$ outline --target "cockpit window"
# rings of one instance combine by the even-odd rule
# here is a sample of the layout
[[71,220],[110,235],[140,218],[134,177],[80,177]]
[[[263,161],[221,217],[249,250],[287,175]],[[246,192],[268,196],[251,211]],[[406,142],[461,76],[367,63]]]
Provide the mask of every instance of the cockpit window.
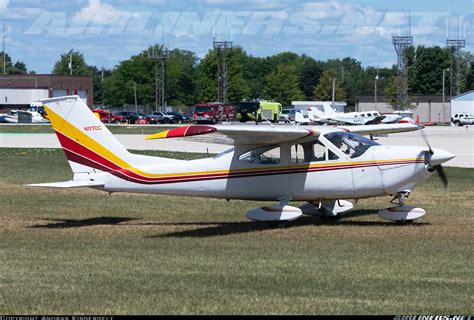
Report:
[[360,156],[366,152],[370,147],[375,146],[379,144],[371,140],[359,135],[351,133],[345,132],[333,132],[325,135],[325,137],[334,145],[339,148],[342,152],[346,154],[351,158],[355,158]]
[[280,161],[280,146],[265,146],[253,149],[244,153],[239,156],[239,161],[251,163],[256,164],[278,164]]

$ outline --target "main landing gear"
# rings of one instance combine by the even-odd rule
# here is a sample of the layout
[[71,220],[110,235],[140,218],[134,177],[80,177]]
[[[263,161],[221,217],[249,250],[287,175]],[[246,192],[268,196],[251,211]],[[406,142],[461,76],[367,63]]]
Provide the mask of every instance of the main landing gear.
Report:
[[384,210],[379,210],[378,215],[382,218],[388,220],[393,221],[398,224],[405,224],[412,223],[416,219],[420,218],[426,214],[424,209],[412,206],[408,206],[404,205],[404,198],[406,198],[410,195],[410,191],[406,190],[397,193],[391,201],[392,204],[397,204],[397,206],[391,207]]
[[300,207],[300,208],[304,214],[314,216],[318,216],[323,219],[337,219],[343,214],[353,209],[353,205],[351,202],[344,200],[333,200],[329,201],[309,202]]

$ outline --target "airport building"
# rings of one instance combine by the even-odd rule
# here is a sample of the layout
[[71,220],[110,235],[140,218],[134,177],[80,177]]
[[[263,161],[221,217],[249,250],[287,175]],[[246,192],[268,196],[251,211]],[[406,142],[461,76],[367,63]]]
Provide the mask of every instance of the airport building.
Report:
[[0,76],[0,113],[15,109],[23,110],[28,109],[31,103],[43,99],[68,95],[77,95],[82,98],[87,105],[91,107],[93,103],[93,76],[79,76],[36,74],[19,74],[17,75],[10,75]]
[[[413,113],[413,119],[415,120],[418,118],[420,122],[449,123],[451,118],[451,105],[449,96],[445,97],[444,103],[442,95],[419,95],[417,96],[411,96],[413,99],[412,104],[415,108],[410,109]],[[355,109],[360,112],[369,111],[377,111],[381,113],[391,113],[395,110],[385,101],[383,96],[377,97],[377,104],[375,101],[375,97],[373,96],[356,96],[356,102]]]
[[462,113],[470,115],[474,115],[474,90],[467,92],[458,96],[454,97],[451,99],[452,109],[452,114],[458,113]]

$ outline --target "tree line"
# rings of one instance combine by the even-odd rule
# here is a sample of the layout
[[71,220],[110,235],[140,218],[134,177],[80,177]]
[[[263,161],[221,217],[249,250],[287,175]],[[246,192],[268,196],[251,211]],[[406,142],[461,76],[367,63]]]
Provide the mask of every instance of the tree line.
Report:
[[[375,95],[375,79],[378,74],[377,94],[386,98],[392,106],[396,107],[397,80],[397,69],[396,64],[389,68],[363,67],[359,61],[350,57],[321,61],[304,54],[300,55],[290,52],[285,52],[266,57],[255,57],[246,53],[242,47],[234,47],[228,50],[227,58],[228,80],[228,101],[233,104],[246,99],[267,99],[280,102],[285,106],[296,100],[331,100],[333,78],[335,78],[335,90],[336,100],[347,101],[348,106],[355,106],[357,95]],[[161,63],[149,58],[151,50],[159,57],[163,52],[163,47],[157,44],[121,62],[113,69],[103,69],[87,64],[82,53],[74,50],[62,54],[51,72],[57,75],[69,75],[69,61],[72,54],[72,75],[86,75],[93,76],[94,84],[94,103],[116,108],[135,103],[135,90],[138,104],[151,106],[155,106],[155,67],[161,73]],[[166,81],[167,104],[171,106],[188,106],[200,102],[217,101],[217,86],[218,56],[216,51],[212,49],[200,60],[194,52],[179,49],[170,50],[166,62],[167,83]],[[452,69],[452,54],[448,49],[439,47],[426,47],[421,45],[407,50],[408,71],[408,95],[442,95],[442,77],[443,69]],[[469,52],[462,52],[460,92],[474,90],[474,56]],[[29,73],[23,62],[18,61],[14,64],[7,54],[7,73]],[[446,95],[455,94],[451,92],[451,76],[448,70],[445,80]]]

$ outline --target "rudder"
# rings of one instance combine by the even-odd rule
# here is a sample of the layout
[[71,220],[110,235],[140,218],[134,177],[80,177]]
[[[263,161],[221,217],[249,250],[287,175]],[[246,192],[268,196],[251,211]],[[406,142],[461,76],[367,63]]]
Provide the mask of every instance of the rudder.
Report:
[[47,114],[51,122],[53,128],[67,157],[73,173],[90,173],[99,171],[107,171],[116,170],[115,165],[127,165],[126,160],[129,158],[130,154],[125,148],[112,134],[107,128],[92,112],[79,96],[66,96],[56,98],[46,99],[42,100]]

